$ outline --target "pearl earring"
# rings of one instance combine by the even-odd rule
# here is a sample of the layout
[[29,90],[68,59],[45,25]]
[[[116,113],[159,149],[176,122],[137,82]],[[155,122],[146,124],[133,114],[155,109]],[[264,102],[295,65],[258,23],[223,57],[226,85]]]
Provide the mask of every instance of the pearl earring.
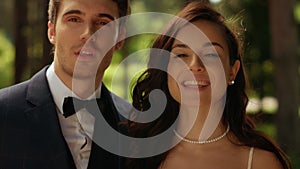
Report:
[[229,82],[229,85],[233,85],[235,83],[233,79],[232,81]]

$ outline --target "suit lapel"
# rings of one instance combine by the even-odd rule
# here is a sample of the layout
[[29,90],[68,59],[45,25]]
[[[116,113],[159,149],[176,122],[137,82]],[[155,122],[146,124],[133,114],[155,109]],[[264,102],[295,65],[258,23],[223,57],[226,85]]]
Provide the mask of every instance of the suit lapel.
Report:
[[[89,162],[88,169],[93,169],[98,167],[101,166],[101,168],[105,168],[116,169],[122,168],[123,158],[114,154],[111,153],[105,150],[99,146],[93,141],[92,145],[92,149]],[[106,87],[102,83],[101,94],[101,100],[98,104],[101,112],[104,118],[111,127],[118,131],[120,131],[119,124],[118,126],[119,118],[118,113],[116,107],[114,106],[111,94]],[[94,139],[97,142],[102,140],[100,139],[106,136],[100,133],[103,133],[96,130],[101,128],[99,121],[98,123],[97,121],[97,116],[96,119],[94,129]],[[118,140],[111,140],[117,143],[118,145]]]
[[[30,149],[30,153],[35,154],[46,161],[51,168],[61,168],[76,169],[75,164],[67,144],[62,134],[56,110],[56,107],[51,94],[46,77],[46,67],[31,78],[27,91],[26,99],[31,106],[32,107],[24,112],[29,126],[29,132],[31,136],[31,144],[33,145]],[[100,147],[95,143],[93,141],[88,167],[88,169],[104,168],[117,169],[121,168],[122,164],[122,158],[107,151]],[[113,103],[111,94],[103,83],[101,90],[101,98],[103,99],[101,111],[105,119],[114,129],[119,131],[119,127],[117,124],[119,121],[118,113]],[[99,123],[95,122],[95,126],[94,137],[100,139],[101,137],[97,130]],[[119,140],[111,140],[117,142]]]
[[[46,67],[35,75],[31,79],[28,86],[26,99],[33,107],[25,111],[25,115],[27,119],[29,127],[29,131],[31,136],[32,148],[31,153],[39,155],[53,162],[48,164],[53,167],[56,165],[60,168],[70,168],[74,169],[76,168],[71,154],[67,144],[62,134],[57,114],[56,107],[51,94],[46,77]],[[54,161],[58,164],[53,164]]]
[[111,93],[108,90],[104,85],[103,83],[102,85],[101,92],[101,96],[100,103],[98,102],[101,112],[105,119],[114,129],[118,131],[119,129],[119,127],[118,122],[120,121],[119,118],[118,114],[119,114],[116,108],[112,99]]

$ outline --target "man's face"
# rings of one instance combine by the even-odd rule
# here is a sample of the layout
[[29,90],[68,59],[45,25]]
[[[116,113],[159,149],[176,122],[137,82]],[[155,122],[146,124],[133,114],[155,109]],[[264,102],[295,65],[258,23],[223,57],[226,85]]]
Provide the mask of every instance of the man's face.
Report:
[[111,22],[119,17],[117,4],[111,0],[63,0],[58,12],[56,24],[50,23],[48,25],[48,36],[51,43],[55,46],[54,61],[55,71],[62,81],[67,84],[72,82],[72,78],[83,79],[92,78],[96,78],[96,80],[100,80],[105,70],[110,64],[113,53],[116,49],[115,45],[118,38],[119,30],[119,26],[116,22]]

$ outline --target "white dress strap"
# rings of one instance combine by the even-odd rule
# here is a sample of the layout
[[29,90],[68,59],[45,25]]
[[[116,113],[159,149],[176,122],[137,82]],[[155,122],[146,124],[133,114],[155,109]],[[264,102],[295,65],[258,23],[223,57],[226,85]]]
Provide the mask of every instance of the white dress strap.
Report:
[[251,169],[252,165],[252,161],[253,157],[254,147],[251,147],[249,153],[248,164],[248,168],[246,169]]

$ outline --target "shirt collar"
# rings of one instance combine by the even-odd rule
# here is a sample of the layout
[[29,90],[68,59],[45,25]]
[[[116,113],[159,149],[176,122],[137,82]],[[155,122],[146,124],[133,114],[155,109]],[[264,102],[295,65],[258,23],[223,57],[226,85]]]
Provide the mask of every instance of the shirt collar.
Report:
[[[60,112],[63,113],[63,106],[64,98],[70,96],[78,98],[80,98],[67,87],[60,79],[56,74],[54,70],[54,64],[53,62],[47,70],[46,75],[50,89],[51,92],[55,103]],[[89,97],[87,99],[95,98],[95,96],[98,98],[100,98],[101,87],[102,83],[100,83],[100,84],[95,92]]]

